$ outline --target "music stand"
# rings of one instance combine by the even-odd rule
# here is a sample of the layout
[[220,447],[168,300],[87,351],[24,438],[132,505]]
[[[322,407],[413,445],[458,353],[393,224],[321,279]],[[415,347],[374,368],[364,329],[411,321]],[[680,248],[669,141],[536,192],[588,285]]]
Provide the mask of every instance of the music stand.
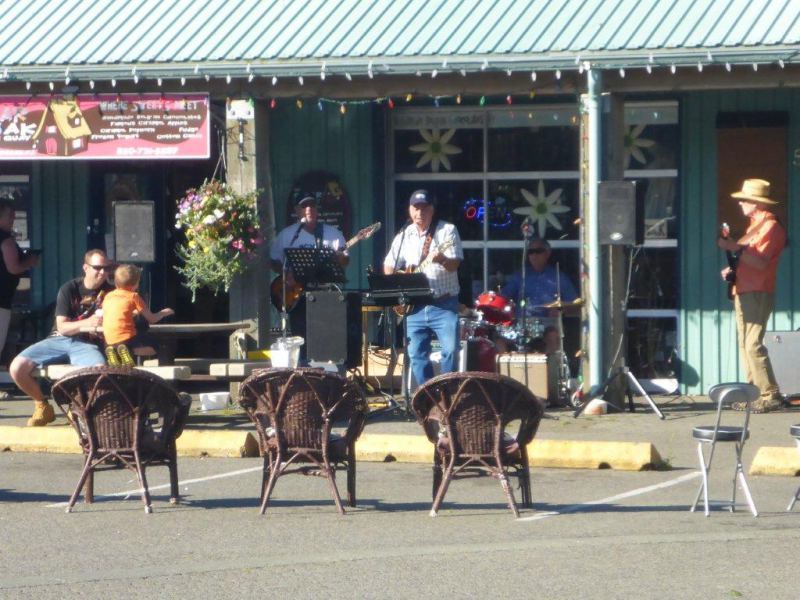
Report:
[[[364,294],[367,301],[383,307],[431,302],[433,297],[429,282],[424,273],[396,273],[388,275],[376,273],[369,273],[368,280],[370,291]],[[410,369],[407,340],[406,321],[403,321],[403,353],[402,386],[401,390],[404,400],[406,417],[411,417],[410,397],[408,380]],[[399,408],[396,403],[390,410]]]
[[296,280],[307,287],[313,287],[321,284],[344,283],[346,280],[343,268],[335,259],[335,250],[326,247],[320,248],[314,247],[310,248],[286,248],[285,253],[289,266],[293,273]]
[[372,273],[368,275],[369,292],[364,296],[378,306],[390,306],[421,302],[428,302],[433,299],[432,292],[427,277],[422,273],[396,273],[388,275]]

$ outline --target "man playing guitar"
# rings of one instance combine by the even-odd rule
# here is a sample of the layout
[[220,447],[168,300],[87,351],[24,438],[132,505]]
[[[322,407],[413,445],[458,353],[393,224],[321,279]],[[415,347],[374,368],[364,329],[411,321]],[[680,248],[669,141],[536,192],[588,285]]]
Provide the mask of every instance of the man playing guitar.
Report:
[[[344,236],[338,229],[330,225],[321,223],[318,219],[318,210],[315,198],[309,194],[300,194],[295,206],[295,213],[300,222],[288,225],[278,233],[270,249],[270,265],[272,270],[284,276],[287,290],[295,290],[296,284],[290,272],[284,272],[285,250],[289,248],[329,248],[335,251],[335,259],[343,268],[349,263]],[[289,315],[289,326],[293,335],[306,337],[306,313],[305,300],[301,295]],[[305,360],[305,345],[301,349],[301,360]]]
[[434,218],[434,200],[431,194],[425,190],[417,190],[411,194],[409,201],[409,222],[395,237],[383,263],[384,273],[388,275],[402,270],[413,271],[416,265],[427,265],[420,271],[426,275],[434,297],[433,302],[426,305],[414,305],[406,317],[406,342],[412,372],[418,386],[434,376],[430,356],[432,338],[435,333],[441,345],[441,372],[445,373],[457,370],[457,352],[459,340],[457,311],[459,287],[457,269],[464,257],[458,232],[453,224]]

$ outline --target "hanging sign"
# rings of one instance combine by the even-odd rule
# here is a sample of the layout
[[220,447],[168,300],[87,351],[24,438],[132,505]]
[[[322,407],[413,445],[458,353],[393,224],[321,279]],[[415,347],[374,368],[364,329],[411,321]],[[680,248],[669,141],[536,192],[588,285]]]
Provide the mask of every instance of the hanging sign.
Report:
[[161,159],[196,159],[210,157],[210,134],[209,99],[207,94],[89,94],[76,96],[56,95],[38,97],[16,96],[0,96],[0,160]]

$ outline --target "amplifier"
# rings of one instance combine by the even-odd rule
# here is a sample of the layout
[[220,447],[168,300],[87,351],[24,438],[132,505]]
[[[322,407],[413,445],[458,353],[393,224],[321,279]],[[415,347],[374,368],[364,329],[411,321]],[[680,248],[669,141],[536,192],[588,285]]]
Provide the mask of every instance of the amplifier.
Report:
[[765,333],[763,344],[767,349],[776,379],[782,394],[789,396],[800,395],[800,371],[797,367],[797,358],[800,354],[800,331],[769,331]]
[[556,360],[549,360],[545,354],[533,353],[502,353],[497,355],[497,367],[498,372],[522,383],[539,398],[552,402],[557,401],[557,386],[558,382],[557,371],[558,366]]
[[309,361],[322,362],[330,362],[344,366],[349,369],[357,367],[361,362],[361,297],[359,293],[321,290],[306,293],[306,347]]

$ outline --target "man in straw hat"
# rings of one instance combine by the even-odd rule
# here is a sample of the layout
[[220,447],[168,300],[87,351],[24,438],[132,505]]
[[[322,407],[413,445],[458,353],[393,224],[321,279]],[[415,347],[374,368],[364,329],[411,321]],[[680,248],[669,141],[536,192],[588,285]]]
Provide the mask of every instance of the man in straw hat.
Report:
[[[733,290],[739,349],[743,362],[747,381],[754,384],[760,389],[761,395],[750,407],[753,412],[767,412],[780,409],[784,403],[763,340],[767,322],[774,306],[774,293],[779,256],[786,245],[786,232],[770,209],[779,203],[770,197],[770,182],[759,179],[746,179],[741,190],[730,195],[737,200],[743,213],[750,221],[744,235],[737,240],[718,238],[718,248],[731,252],[739,252],[739,257]],[[739,410],[745,409],[744,403],[735,403],[733,408]],[[730,270],[727,266],[721,273],[724,281]]]

